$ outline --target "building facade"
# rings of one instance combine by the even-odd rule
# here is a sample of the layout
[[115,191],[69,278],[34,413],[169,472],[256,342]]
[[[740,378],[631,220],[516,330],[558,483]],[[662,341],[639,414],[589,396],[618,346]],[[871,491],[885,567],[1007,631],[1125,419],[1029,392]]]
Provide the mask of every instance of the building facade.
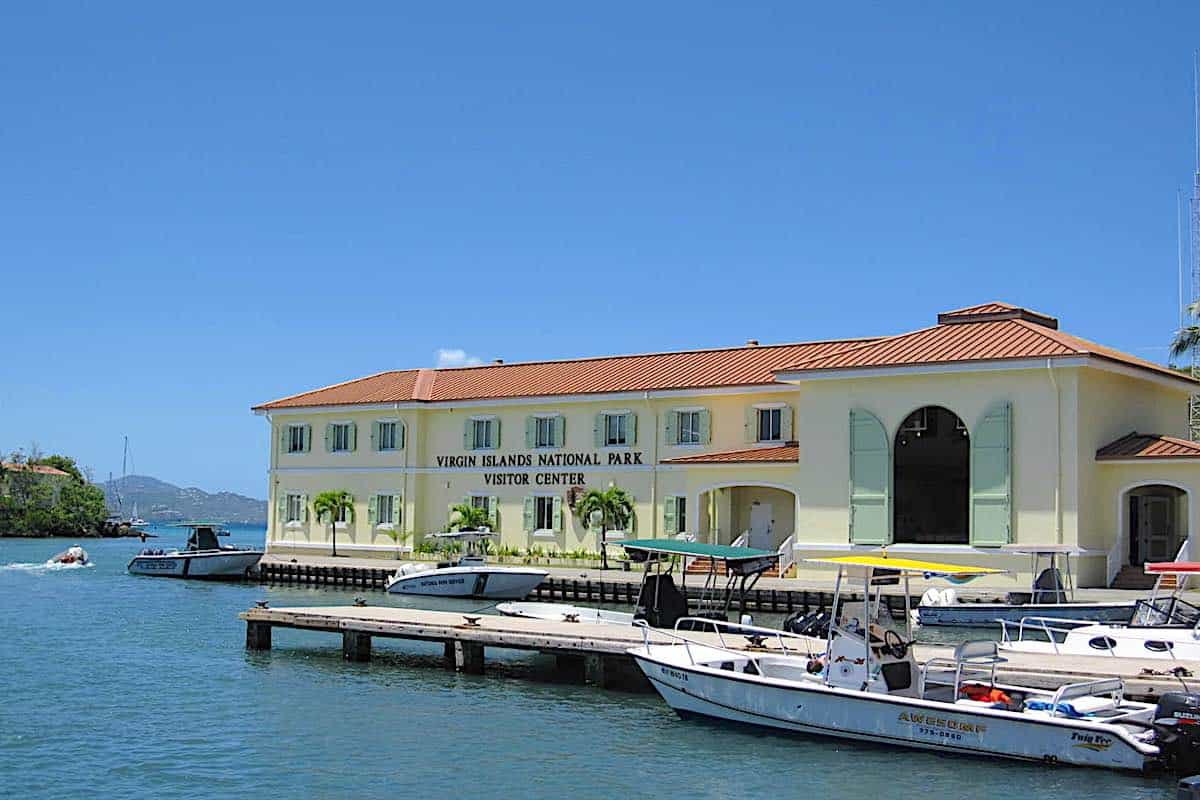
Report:
[[574,501],[588,488],[623,487],[635,500],[631,525],[605,538],[693,535],[700,540],[782,550],[785,561],[871,548],[1010,569],[997,583],[1028,580],[1029,562],[998,549],[1005,544],[1077,544],[1080,585],[1109,585],[1123,570],[1174,557],[1199,522],[1193,496],[1200,487],[1200,447],[1185,440],[1191,380],[1165,368],[1061,332],[1051,317],[1000,302],[940,314],[933,327],[889,337],[506,365],[391,371],[256,406],[272,425],[268,546],[275,552],[326,552],[331,526],[312,517],[311,499],[322,490],[343,489],[353,494],[355,513],[337,524],[338,552],[393,557],[399,540],[412,544],[448,525],[450,506],[464,502],[485,508],[505,547],[546,552],[597,551],[600,531],[573,512]]

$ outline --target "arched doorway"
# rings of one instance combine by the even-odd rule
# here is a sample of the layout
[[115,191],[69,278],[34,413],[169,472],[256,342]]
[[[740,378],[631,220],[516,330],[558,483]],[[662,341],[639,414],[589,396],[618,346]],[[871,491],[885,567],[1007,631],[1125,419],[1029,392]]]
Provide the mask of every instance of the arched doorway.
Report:
[[744,484],[726,484],[707,487],[698,496],[697,532],[703,542],[714,544],[730,544],[741,538],[743,545],[760,549],[776,550],[794,531],[797,501],[795,492],[777,485],[748,483]]
[[1147,484],[1128,490],[1124,498],[1125,528],[1128,564],[1138,566],[1151,562],[1172,561],[1188,536],[1188,495],[1182,490],[1173,486],[1162,484]]
[[967,544],[970,540],[968,523],[970,442],[966,426],[956,414],[940,406],[926,406],[915,411],[906,418],[895,435],[893,453],[893,541],[899,543],[934,544]]

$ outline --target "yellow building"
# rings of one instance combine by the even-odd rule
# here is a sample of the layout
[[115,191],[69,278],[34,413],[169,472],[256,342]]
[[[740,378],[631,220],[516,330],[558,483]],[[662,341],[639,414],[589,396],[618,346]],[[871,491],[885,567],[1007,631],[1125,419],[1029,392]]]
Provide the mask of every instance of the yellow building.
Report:
[[1144,560],[1171,560],[1200,522],[1193,497],[1200,488],[1200,446],[1186,441],[1187,399],[1196,384],[1172,370],[1061,332],[1053,318],[1000,302],[942,313],[930,328],[888,337],[599,358],[386,372],[256,406],[272,423],[268,549],[277,552],[327,553],[330,527],[312,518],[311,498],[324,489],[345,489],[354,496],[355,515],[338,524],[338,552],[393,557],[397,548],[389,533],[402,530],[416,541],[447,526],[448,508],[463,501],[486,507],[504,546],[549,551],[598,550],[599,530],[573,513],[573,502],[585,488],[623,487],[636,501],[631,529],[606,536],[662,537],[689,532],[702,541],[781,549],[785,560],[889,545],[888,551],[1004,567],[1025,581],[1029,561],[997,550],[1006,543],[1078,545],[1080,585],[1109,585],[1126,567],[1136,574]]

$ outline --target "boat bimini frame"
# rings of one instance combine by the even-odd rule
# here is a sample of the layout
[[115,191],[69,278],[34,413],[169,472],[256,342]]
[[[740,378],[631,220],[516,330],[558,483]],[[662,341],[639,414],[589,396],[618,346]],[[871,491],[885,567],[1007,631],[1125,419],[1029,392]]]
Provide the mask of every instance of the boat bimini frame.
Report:
[[[645,539],[621,543],[631,562],[646,564],[635,618],[647,620],[653,627],[670,628],[681,618],[727,619],[736,596],[739,614],[745,613],[746,597],[763,573],[778,564],[778,552],[735,546],[713,545],[676,539]],[[687,567],[691,560],[707,559],[709,570],[705,573],[696,612],[690,613],[686,592]],[[681,580],[679,589],[675,588],[672,574],[676,564],[680,565]]]

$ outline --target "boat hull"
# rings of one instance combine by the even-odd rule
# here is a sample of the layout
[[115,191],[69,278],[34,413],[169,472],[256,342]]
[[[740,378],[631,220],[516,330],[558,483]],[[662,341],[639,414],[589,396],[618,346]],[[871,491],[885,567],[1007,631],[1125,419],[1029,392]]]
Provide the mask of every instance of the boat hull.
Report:
[[387,589],[389,593],[445,597],[475,597],[491,599],[522,599],[535,589],[548,575],[546,571],[517,568],[468,568],[451,567],[396,576],[389,584]]
[[996,603],[959,603],[942,606],[928,606],[922,605],[917,607],[919,624],[923,626],[947,626],[986,627],[1000,620],[1015,622],[1028,617],[1050,617],[1060,620],[1078,620],[1080,624],[1096,622],[1129,622],[1134,609],[1134,602],[1114,603],[1038,604],[1013,605]]
[[612,611],[604,609],[566,604],[533,602],[529,603],[514,602],[497,605],[497,610],[501,615],[561,622],[574,617],[573,621],[583,624],[609,624],[629,626],[634,622],[634,614],[627,612]]
[[250,569],[256,565],[263,556],[263,552],[247,550],[215,553],[173,553],[135,556],[129,563],[127,570],[132,574],[145,576],[208,579],[232,579],[244,577]]
[[666,702],[677,712],[829,738],[850,739],[969,755],[1139,771],[1157,760],[1157,748],[1137,744],[1096,723],[1045,719],[1036,721],[1020,720],[984,711],[959,710],[957,706],[886,695],[852,691],[815,683],[810,687],[656,659],[652,652],[665,646],[640,647],[629,652]]

